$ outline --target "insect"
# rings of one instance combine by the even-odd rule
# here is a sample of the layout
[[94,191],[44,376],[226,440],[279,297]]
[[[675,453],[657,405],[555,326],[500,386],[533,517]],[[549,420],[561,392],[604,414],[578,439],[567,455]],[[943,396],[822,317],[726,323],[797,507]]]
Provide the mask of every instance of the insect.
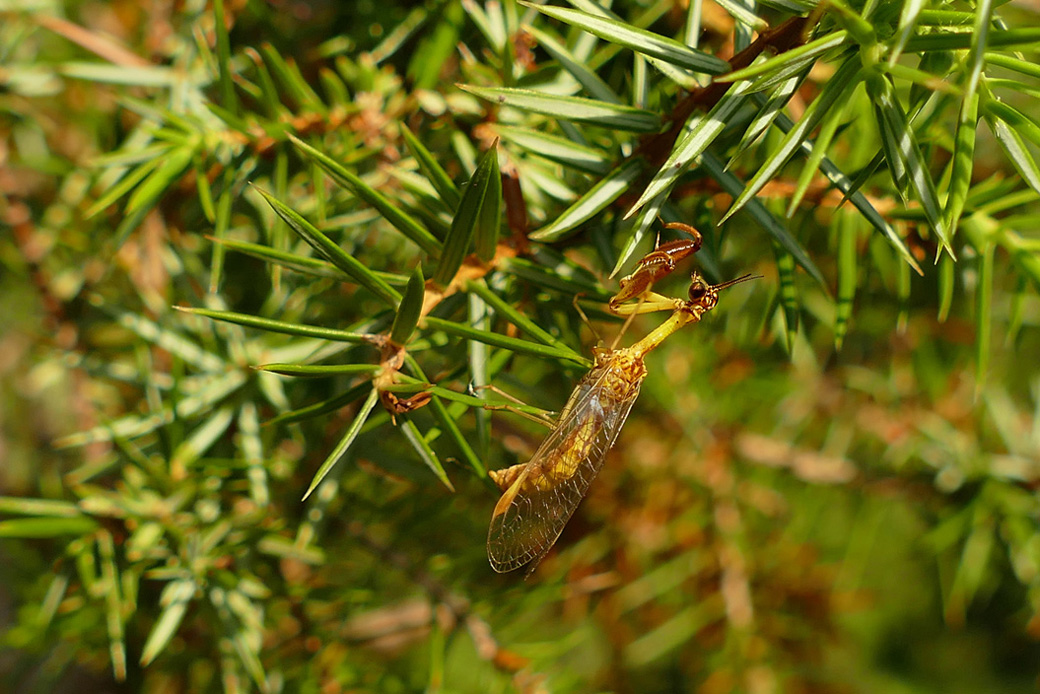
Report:
[[693,227],[680,222],[671,222],[664,225],[668,229],[682,230],[691,236],[687,239],[680,239],[661,244],[653,251],[642,258],[633,273],[621,279],[619,291],[609,302],[609,308],[616,312],[623,302],[640,296],[648,292],[654,283],[674,271],[676,263],[699,250],[702,243],[702,235]]
[[595,349],[595,365],[578,383],[549,434],[528,462],[490,473],[494,481],[504,492],[493,512],[487,543],[489,562],[496,572],[508,572],[526,565],[528,577],[554,544],[604,463],[607,451],[612,447],[636,399],[647,373],[644,357],[670,335],[686,325],[697,321],[717,305],[719,290],[755,278],[749,274],[714,286],[694,272],[687,300],[653,295],[650,301],[614,308],[617,313],[636,313],[672,309],[671,317],[631,347],[616,349]]

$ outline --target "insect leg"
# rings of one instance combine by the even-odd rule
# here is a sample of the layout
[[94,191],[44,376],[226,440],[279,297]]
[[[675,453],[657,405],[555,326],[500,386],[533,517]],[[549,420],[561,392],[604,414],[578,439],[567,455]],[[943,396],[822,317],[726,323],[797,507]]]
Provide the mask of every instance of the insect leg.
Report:
[[656,248],[641,259],[632,273],[620,280],[619,291],[609,300],[609,308],[616,313],[620,305],[624,302],[650,293],[654,283],[662,279],[674,271],[677,263],[700,249],[702,240],[700,234],[693,227],[680,223],[669,223],[664,227],[683,231],[690,235],[690,239],[680,239],[658,244]]
[[680,299],[665,296],[655,292],[650,291],[645,294],[638,303],[632,304],[626,304],[610,308],[613,313],[620,316],[629,316],[635,314],[642,314],[660,311],[671,310],[675,310],[684,302]]
[[[555,424],[554,412],[546,410],[539,410],[539,413],[534,413],[504,404],[487,403],[482,406],[486,410],[503,410],[508,411],[550,428],[552,428]],[[469,390],[473,392],[486,389],[491,391],[510,401],[525,407],[532,407],[521,400],[492,384],[487,384],[478,386],[471,386]]]
[[572,303],[574,308],[579,314],[583,321],[593,334],[598,342],[601,338],[594,326],[589,319],[579,303],[579,299],[583,297],[584,293],[579,293],[574,296]]

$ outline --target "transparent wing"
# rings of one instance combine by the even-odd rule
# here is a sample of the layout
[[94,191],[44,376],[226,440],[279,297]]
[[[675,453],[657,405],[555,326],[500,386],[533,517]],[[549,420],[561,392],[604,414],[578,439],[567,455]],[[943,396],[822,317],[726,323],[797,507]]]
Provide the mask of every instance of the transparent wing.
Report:
[[532,572],[557,539],[601,468],[607,452],[614,442],[637,397],[642,378],[626,379],[625,388],[612,387],[607,382],[620,377],[608,365],[590,371],[577,386],[555,427],[496,505],[489,530],[487,545],[490,564],[495,571],[508,572],[530,563],[527,574]]

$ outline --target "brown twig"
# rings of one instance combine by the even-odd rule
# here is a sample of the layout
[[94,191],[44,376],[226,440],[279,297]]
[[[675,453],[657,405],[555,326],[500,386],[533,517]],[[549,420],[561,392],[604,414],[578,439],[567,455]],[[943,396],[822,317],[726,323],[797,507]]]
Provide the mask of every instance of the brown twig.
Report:
[[[653,166],[660,166],[671,152],[684,124],[696,109],[710,110],[721,98],[730,87],[730,83],[714,80],[707,86],[693,90],[677,104],[668,118],[672,125],[667,131],[646,137],[634,154],[645,156]],[[729,63],[733,71],[745,68],[767,49],[778,54],[803,44],[810,19],[806,17],[794,17],[773,28],[765,30],[746,48],[732,58]]]

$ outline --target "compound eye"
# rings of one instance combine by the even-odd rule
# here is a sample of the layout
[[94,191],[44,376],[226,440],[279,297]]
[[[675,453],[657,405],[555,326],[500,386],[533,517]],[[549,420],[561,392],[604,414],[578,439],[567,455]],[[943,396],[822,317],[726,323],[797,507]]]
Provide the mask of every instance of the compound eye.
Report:
[[689,290],[689,300],[696,302],[704,298],[707,292],[707,288],[700,283],[692,284]]

